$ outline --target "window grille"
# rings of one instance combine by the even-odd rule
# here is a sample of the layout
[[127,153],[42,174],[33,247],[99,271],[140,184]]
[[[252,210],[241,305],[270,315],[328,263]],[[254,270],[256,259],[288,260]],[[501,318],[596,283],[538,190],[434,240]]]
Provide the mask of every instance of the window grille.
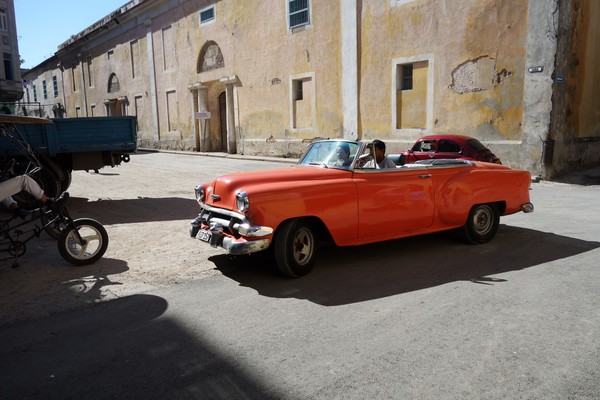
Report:
[[289,27],[292,28],[300,26],[309,24],[309,0],[288,0],[289,18]]
[[404,90],[412,90],[413,88],[413,65],[411,64],[407,64],[402,66],[402,72],[401,89]]
[[206,23],[215,19],[215,10],[214,5],[210,7],[200,11],[200,24],[202,24]]
[[58,97],[59,93],[58,90],[58,86],[57,77],[55,76],[52,77],[53,81],[53,93],[55,98]]

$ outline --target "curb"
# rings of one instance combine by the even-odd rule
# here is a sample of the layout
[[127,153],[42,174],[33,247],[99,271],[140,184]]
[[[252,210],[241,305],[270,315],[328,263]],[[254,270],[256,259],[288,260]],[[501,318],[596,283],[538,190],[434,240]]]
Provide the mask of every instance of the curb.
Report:
[[291,164],[297,163],[300,159],[278,157],[258,156],[254,156],[239,154],[230,154],[222,152],[203,152],[183,151],[160,149],[142,148],[138,148],[136,152],[161,153],[179,154],[184,155],[209,157],[218,158],[227,158],[245,160],[275,162]]

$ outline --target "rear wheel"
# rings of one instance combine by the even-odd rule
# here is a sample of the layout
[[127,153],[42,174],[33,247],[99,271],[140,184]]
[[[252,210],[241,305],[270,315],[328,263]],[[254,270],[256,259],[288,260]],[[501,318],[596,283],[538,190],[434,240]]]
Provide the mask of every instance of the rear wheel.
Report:
[[73,265],[80,266],[91,264],[95,262],[103,256],[108,246],[108,235],[106,230],[102,224],[95,220],[87,218],[82,218],[73,220],[72,224],[64,228],[60,233],[58,240],[58,248],[59,252],[64,259]]
[[68,170],[63,170],[64,176],[64,177],[60,182],[60,193],[64,192],[68,190],[71,184],[72,180],[72,172]]
[[280,271],[286,276],[296,278],[308,274],[312,269],[315,263],[317,254],[318,236],[316,231],[313,226],[307,222],[299,219],[285,221],[277,230],[274,240],[274,251],[276,263]]
[[474,244],[481,244],[489,242],[495,235],[499,226],[499,210],[496,204],[491,203],[489,204],[482,204],[473,206],[470,211],[469,215],[463,229],[463,236],[467,242]]

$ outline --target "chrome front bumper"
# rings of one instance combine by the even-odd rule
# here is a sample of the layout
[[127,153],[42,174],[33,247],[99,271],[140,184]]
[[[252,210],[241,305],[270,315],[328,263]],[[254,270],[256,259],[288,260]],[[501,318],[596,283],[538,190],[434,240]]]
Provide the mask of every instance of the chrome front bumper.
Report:
[[[224,232],[223,222],[216,218],[211,219],[210,226],[208,229],[202,228],[201,217],[200,215],[191,222],[190,232],[190,236],[200,240],[209,244],[213,247],[221,247],[231,254],[248,254],[253,253],[267,249],[271,243],[270,239],[264,237],[273,234],[273,229],[269,227],[257,226],[251,226],[246,223],[236,223],[231,228],[241,235],[244,235],[237,238],[230,234]],[[245,238],[258,238],[254,240],[248,240]]]

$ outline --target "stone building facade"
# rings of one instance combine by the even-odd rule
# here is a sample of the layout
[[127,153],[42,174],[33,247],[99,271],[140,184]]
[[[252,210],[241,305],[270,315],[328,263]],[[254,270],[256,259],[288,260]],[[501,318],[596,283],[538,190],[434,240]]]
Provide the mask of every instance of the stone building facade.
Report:
[[0,0],[0,48],[2,51],[2,58],[3,62],[0,66],[0,113],[14,113],[14,102],[20,100],[23,95],[23,88],[20,71],[20,60],[19,56],[14,6],[13,0]]
[[[383,139],[391,152],[404,150],[420,136],[438,133],[456,133],[474,136],[489,146],[508,166],[530,170],[535,175],[550,178],[570,170],[597,164],[600,160],[600,100],[596,94],[600,88],[600,43],[596,21],[600,14],[600,2],[588,0],[397,0],[133,0],[60,45],[54,56],[27,72],[26,98],[42,103],[44,112],[68,116],[137,115],[139,147],[293,157],[300,155],[308,142],[318,138]],[[54,90],[41,97],[43,83]]]

